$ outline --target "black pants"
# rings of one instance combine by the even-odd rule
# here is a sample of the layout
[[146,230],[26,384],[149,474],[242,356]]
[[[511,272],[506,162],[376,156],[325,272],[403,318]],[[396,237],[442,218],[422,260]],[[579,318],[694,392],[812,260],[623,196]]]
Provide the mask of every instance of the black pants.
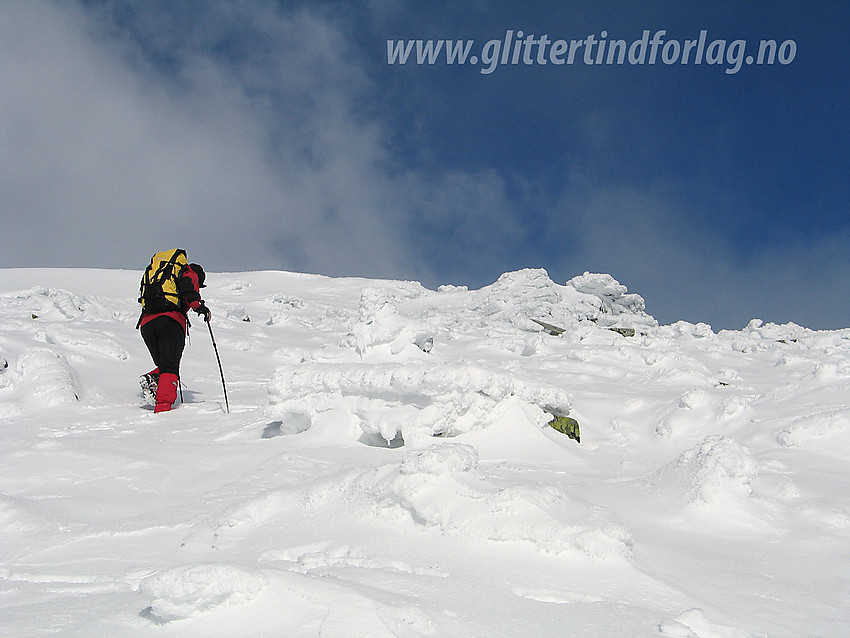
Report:
[[179,368],[185,343],[185,335],[183,327],[175,320],[166,316],[161,316],[152,320],[141,327],[141,334],[155,364],[159,369],[160,373],[171,373],[179,376]]

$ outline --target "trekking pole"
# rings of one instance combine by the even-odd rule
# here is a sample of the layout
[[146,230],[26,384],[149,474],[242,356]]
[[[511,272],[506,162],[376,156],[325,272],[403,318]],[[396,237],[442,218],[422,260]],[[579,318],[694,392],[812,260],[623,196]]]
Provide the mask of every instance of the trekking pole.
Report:
[[220,372],[223,389],[226,408],[226,411],[229,415],[229,406],[226,389],[225,381],[222,367],[218,351],[217,346],[213,333],[211,325],[209,321],[206,321],[208,326],[212,342],[219,368]]

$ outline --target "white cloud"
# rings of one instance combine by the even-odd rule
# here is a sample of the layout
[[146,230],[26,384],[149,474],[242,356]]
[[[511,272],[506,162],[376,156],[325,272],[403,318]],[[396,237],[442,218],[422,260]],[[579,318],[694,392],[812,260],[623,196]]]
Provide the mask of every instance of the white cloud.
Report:
[[[417,201],[438,201],[451,208],[451,199],[433,197],[428,190],[444,178],[427,178],[395,166],[383,124],[367,114],[376,92],[339,27],[330,19],[304,10],[284,15],[270,5],[211,5],[191,17],[176,11],[167,21],[153,5],[136,5],[131,34],[107,11],[83,10],[75,5],[35,2],[0,5],[0,131],[0,208],[5,236],[13,239],[0,255],[0,266],[108,266],[137,268],[155,250],[180,244],[212,270],[279,267],[328,273],[421,278],[431,274],[421,250],[407,240]],[[479,186],[464,184],[458,190],[482,190]],[[461,176],[459,182],[478,180],[473,174]]]

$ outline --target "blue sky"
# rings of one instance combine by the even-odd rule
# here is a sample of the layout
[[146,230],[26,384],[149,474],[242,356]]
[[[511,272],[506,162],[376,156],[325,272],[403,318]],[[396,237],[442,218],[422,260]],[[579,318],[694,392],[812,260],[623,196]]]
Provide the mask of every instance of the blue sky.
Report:
[[[646,299],[648,311],[665,324],[680,319],[737,329],[753,318],[831,329],[850,325],[848,77],[845,67],[850,10],[841,2],[365,2],[34,2],[0,5],[0,215],[5,231],[0,267],[35,266],[140,268],[154,250],[180,245],[211,271],[278,268],[335,275],[415,279],[432,288],[447,283],[481,287],[508,270],[542,266],[559,284],[585,271],[609,273]],[[485,75],[473,65],[387,65],[387,39],[474,40],[473,52],[510,30],[570,41],[591,35],[630,42],[663,29],[667,39],[745,40],[751,52],[762,39],[795,42],[796,54],[788,65],[747,65],[729,75],[729,65],[504,65]]]

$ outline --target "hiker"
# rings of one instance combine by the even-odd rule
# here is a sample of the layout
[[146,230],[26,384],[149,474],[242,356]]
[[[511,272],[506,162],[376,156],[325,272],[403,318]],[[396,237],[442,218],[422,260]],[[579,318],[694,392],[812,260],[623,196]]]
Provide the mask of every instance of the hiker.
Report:
[[197,263],[188,264],[185,251],[178,249],[155,254],[142,279],[139,300],[143,307],[138,324],[141,334],[156,367],[141,377],[142,389],[148,399],[155,403],[154,413],[169,411],[176,400],[179,386],[179,368],[189,324],[187,313],[191,308],[208,323],[212,315],[200,295],[200,289],[204,287],[205,275],[203,268]]

